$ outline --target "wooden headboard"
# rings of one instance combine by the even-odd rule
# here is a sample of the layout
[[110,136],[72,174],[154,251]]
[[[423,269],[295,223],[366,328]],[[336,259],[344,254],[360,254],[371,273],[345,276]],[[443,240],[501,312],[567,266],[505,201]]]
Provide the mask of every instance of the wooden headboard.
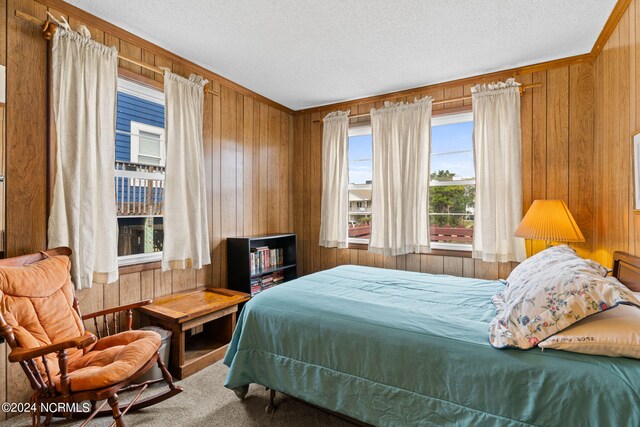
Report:
[[630,289],[635,292],[640,292],[640,257],[634,256],[627,253],[615,251],[614,254],[613,276],[617,278]]

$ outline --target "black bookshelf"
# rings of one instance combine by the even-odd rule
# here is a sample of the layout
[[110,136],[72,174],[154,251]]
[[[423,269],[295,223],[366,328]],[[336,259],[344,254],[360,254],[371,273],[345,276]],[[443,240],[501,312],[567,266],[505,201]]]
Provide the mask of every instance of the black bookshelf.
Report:
[[[273,234],[269,235],[244,237],[227,238],[227,259],[228,287],[231,289],[251,294],[251,281],[262,278],[270,274],[282,271],[284,278],[283,283],[296,278],[297,276],[296,234]],[[251,270],[250,257],[251,251],[261,247],[267,247],[270,249],[283,249],[283,261],[281,265],[270,266],[270,268],[252,272]]]

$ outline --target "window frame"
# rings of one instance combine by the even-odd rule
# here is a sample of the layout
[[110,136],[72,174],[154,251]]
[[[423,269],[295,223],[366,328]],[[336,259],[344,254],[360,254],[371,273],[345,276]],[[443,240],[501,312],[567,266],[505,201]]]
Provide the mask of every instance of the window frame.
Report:
[[[355,136],[359,136],[368,135],[372,134],[371,123],[369,122],[363,122],[361,123],[354,123],[349,125],[348,134],[348,138]],[[360,245],[364,245],[368,246],[369,242],[369,239],[357,238],[352,238],[348,237],[349,224],[350,220],[348,220],[345,224],[347,228],[347,244],[349,245],[353,244]],[[347,191],[349,193],[349,186],[352,184],[348,184]],[[348,209],[348,213],[350,214],[350,209]],[[362,185],[360,184],[354,184],[357,185]]]
[[[448,112],[441,112],[432,116],[431,127],[467,122],[469,121],[473,122],[473,114],[471,110],[460,110]],[[443,251],[461,253],[461,256],[469,256],[472,251],[472,244],[450,243],[432,242],[431,247],[434,252]],[[348,137],[372,134],[371,122],[358,123],[350,124],[348,132]],[[366,249],[369,243],[369,239],[355,238],[351,238],[347,237],[347,242],[350,248],[361,249]],[[453,181],[449,184],[430,180],[429,187],[432,187],[437,182],[436,186],[465,185],[476,185],[475,176],[473,180]],[[348,231],[350,221],[346,221],[346,226]],[[475,171],[475,163],[474,165],[474,173]]]
[[162,256],[163,252],[161,250],[160,252],[146,253],[128,255],[118,256],[118,266],[121,267],[147,263],[158,262],[162,261]]
[[[473,122],[473,111],[465,111],[463,112],[453,112],[446,114],[437,115],[432,117],[431,128],[435,126],[440,126],[468,122]],[[430,247],[433,249],[440,250],[470,252],[472,251],[472,244],[432,242]],[[446,181],[438,181],[430,180],[429,187],[436,186],[455,186],[464,185],[462,186],[476,185],[475,174],[475,161],[474,164],[474,180]],[[473,141],[472,143],[472,152],[473,150]]]
[[[165,107],[165,127],[166,125],[166,110],[164,92],[158,88],[153,88],[143,82],[130,79],[119,76],[117,80],[117,92],[121,92],[141,99],[159,104]],[[139,131],[160,134],[160,150],[161,156],[160,167],[166,167],[166,156],[165,129],[160,127],[146,124],[134,121],[131,121],[130,139],[131,147],[130,159],[131,163],[138,163],[139,149]],[[162,261],[163,251],[157,252],[126,255],[116,257],[119,267],[133,266],[143,264],[157,263]],[[157,215],[143,215],[144,218],[151,216],[156,217],[164,217]],[[122,215],[116,218],[135,217]]]

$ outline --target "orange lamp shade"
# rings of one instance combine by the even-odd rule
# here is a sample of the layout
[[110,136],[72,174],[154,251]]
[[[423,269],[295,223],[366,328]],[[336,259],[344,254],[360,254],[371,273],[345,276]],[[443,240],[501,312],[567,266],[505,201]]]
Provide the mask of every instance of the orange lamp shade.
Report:
[[543,240],[549,242],[585,242],[584,237],[569,210],[567,206],[563,200],[535,200],[529,209],[515,232],[514,236],[534,240]]

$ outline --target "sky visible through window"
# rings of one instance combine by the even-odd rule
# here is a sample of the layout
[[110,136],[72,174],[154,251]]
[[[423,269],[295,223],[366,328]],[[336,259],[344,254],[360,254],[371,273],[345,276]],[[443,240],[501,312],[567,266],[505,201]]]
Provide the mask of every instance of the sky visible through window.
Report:
[[431,163],[430,168],[433,173],[442,170],[448,170],[455,173],[456,178],[475,178],[474,167],[472,138],[473,122],[462,122],[453,124],[437,126],[432,127],[431,158]]
[[364,184],[372,179],[372,137],[371,133],[366,135],[354,136],[349,137],[348,157],[349,161],[349,183],[354,184]]
[[[475,178],[474,167],[472,138],[473,122],[465,122],[432,127],[431,156],[431,171],[448,170],[456,174],[456,178]],[[349,141],[349,184],[363,184],[372,179],[372,135],[350,136]]]

